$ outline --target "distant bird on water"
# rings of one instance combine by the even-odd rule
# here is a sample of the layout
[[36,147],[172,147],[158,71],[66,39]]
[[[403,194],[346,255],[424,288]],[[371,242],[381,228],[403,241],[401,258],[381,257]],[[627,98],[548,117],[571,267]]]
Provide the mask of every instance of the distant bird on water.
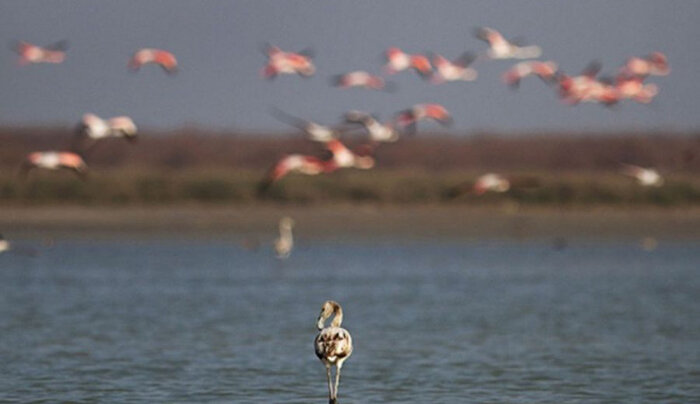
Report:
[[19,55],[18,64],[21,66],[29,64],[43,63],[60,64],[65,60],[66,51],[68,48],[68,43],[65,39],[64,40],[42,47],[23,41],[16,41],[13,46],[14,51]]
[[10,249],[10,245],[8,241],[4,238],[2,234],[0,234],[0,254],[9,250]]
[[[341,369],[344,362],[352,354],[353,350],[352,338],[349,332],[341,326],[343,318],[343,312],[341,306],[337,302],[329,300],[322,305],[321,312],[317,321],[317,327],[320,331],[314,341],[315,352],[317,357],[321,360],[326,367],[329,393],[329,404],[336,404]],[[331,370],[332,365],[336,367],[335,383],[333,385]],[[334,316],[330,326],[326,327],[324,322],[332,315]]]
[[490,44],[486,54],[489,59],[530,59],[537,58],[541,55],[542,51],[540,47],[535,45],[527,46],[520,46],[505,39],[501,33],[493,29],[485,27],[477,28],[475,35],[478,38]]
[[143,66],[147,64],[155,64],[160,66],[167,74],[175,74],[178,70],[178,63],[174,55],[170,52],[160,49],[148,48],[144,48],[135,52],[129,61],[128,66],[132,71],[138,71]]
[[274,250],[278,259],[287,259],[290,255],[294,245],[292,229],[294,225],[294,220],[288,217],[283,217],[279,222],[278,226],[279,228],[279,236],[274,243]]
[[80,155],[72,152],[58,151],[31,152],[22,164],[20,173],[23,177],[30,171],[35,168],[40,168],[50,170],[58,170],[63,169],[73,171],[83,180],[87,172],[87,165]]

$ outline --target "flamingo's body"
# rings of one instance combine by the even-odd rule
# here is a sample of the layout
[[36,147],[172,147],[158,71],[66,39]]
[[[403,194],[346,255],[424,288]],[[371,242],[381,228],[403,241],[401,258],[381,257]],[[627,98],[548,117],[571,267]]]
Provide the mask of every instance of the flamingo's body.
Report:
[[131,141],[135,140],[137,133],[137,128],[132,119],[127,116],[121,116],[115,117],[105,120],[96,115],[91,113],[83,114],[81,122],[78,127],[77,132],[78,136],[85,137],[94,140],[99,140],[110,137],[114,137],[123,138]]
[[628,59],[625,64],[620,70],[620,73],[629,76],[638,76],[645,77],[649,75],[655,75],[664,76],[670,74],[670,68],[665,54],[658,52],[654,52],[645,57],[633,57]]
[[492,192],[502,193],[508,191],[510,188],[510,181],[504,177],[498,174],[493,173],[489,173],[479,177],[474,184],[472,188],[473,192],[477,195],[482,195],[489,191]]
[[384,68],[385,74],[394,74],[409,69],[413,69],[420,75],[425,78],[429,77],[432,71],[432,66],[429,59],[426,56],[418,54],[411,55],[404,52],[400,49],[396,47],[390,47],[385,54],[387,62]]
[[474,81],[478,76],[477,71],[469,66],[474,59],[473,55],[466,53],[453,62],[436,53],[433,57],[433,64],[435,67],[435,71],[431,77],[431,81],[436,84],[453,81]]
[[646,84],[643,81],[643,77],[639,76],[630,77],[620,76],[617,80],[615,87],[618,92],[621,99],[631,99],[637,102],[646,104],[651,102],[658,93],[658,86],[652,83]]
[[0,233],[0,254],[9,250],[10,248],[10,244]]
[[82,177],[87,171],[87,165],[81,156],[72,152],[45,151],[43,152],[34,152],[29,154],[23,163],[21,169],[22,174],[26,174],[31,170],[35,168],[40,168],[50,170],[55,170],[64,169],[73,171]]
[[326,149],[332,153],[332,158],[331,160],[336,168],[354,168],[367,170],[373,168],[375,164],[374,158],[370,155],[371,149],[363,149],[361,154],[360,152],[351,150],[345,145],[337,139],[333,139],[325,144]]
[[294,172],[306,175],[317,175],[322,173],[326,173],[334,171],[338,168],[332,161],[319,159],[319,158],[312,156],[297,154],[290,154],[279,160],[270,170],[259,186],[259,192],[263,193],[275,182],[279,180],[288,174]]
[[178,67],[178,63],[174,55],[170,52],[160,49],[148,48],[144,48],[135,52],[129,61],[128,66],[131,69],[135,71],[139,70],[143,65],[150,64],[156,64],[169,74],[176,74]]
[[385,81],[382,77],[371,74],[365,71],[353,71],[348,73],[337,76],[333,78],[333,84],[337,87],[345,89],[355,87],[378,90],[390,89]]
[[279,47],[273,46],[267,46],[266,53],[268,57],[268,62],[261,72],[262,76],[268,79],[272,79],[281,74],[297,74],[306,77],[312,76],[316,70],[310,55],[304,54],[304,52],[295,53],[282,51]]
[[433,120],[444,126],[448,126],[452,124],[453,120],[448,110],[442,105],[434,103],[429,103],[425,104],[417,104],[410,108],[399,113],[396,120],[399,126],[407,128],[414,133],[417,122],[421,120]]
[[622,173],[635,179],[639,185],[647,187],[658,187],[662,186],[664,182],[663,178],[658,171],[652,168],[646,168],[634,165],[624,164],[622,169]]
[[290,255],[293,248],[293,235],[292,230],[294,223],[293,218],[285,217],[280,220],[279,225],[279,237],[275,240],[274,244],[274,248],[276,255],[277,259],[287,259]]
[[[326,367],[329,392],[329,402],[333,404],[337,402],[338,385],[340,377],[341,369],[345,360],[349,358],[353,351],[353,347],[352,338],[349,332],[341,326],[343,318],[343,314],[341,306],[336,301],[326,301],[322,306],[320,314],[317,321],[317,327],[319,332],[314,341],[314,346],[316,355],[323,363]],[[332,382],[331,369],[332,365],[336,367],[335,385]],[[332,315],[334,316],[330,326],[326,327],[324,322]]]
[[393,123],[382,123],[372,115],[368,113],[353,110],[346,113],[345,118],[346,121],[352,123],[359,123],[363,125],[368,134],[371,141],[374,142],[396,142],[399,138],[399,133]]
[[66,51],[68,47],[67,41],[60,41],[45,47],[41,47],[24,41],[17,41],[13,48],[19,56],[18,65],[23,65],[40,63],[61,64],[65,59]]
[[485,27],[476,29],[476,37],[485,41],[489,44],[489,48],[487,51],[486,56],[491,59],[531,59],[539,57],[542,52],[541,48],[538,46],[519,46],[512,43],[507,40],[497,31],[493,29]]
[[524,61],[518,63],[513,66],[502,75],[503,82],[512,87],[517,87],[522,79],[531,75],[535,75],[547,83],[553,80],[558,69],[557,63],[550,61],[545,62],[537,61]]
[[300,130],[306,134],[309,140],[325,143],[337,138],[343,132],[349,128],[343,127],[332,127],[324,125],[308,120],[303,119],[287,113],[277,108],[272,108],[271,113],[275,118],[292,126]]

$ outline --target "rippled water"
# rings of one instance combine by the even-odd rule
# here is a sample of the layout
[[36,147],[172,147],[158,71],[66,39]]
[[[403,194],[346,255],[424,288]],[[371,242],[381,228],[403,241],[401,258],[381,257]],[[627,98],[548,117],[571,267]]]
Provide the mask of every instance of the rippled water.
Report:
[[322,302],[330,297],[340,301],[346,312],[344,325],[354,336],[355,352],[342,369],[340,403],[423,403],[700,402],[700,250],[697,243],[663,243],[653,252],[644,251],[637,243],[611,242],[574,244],[559,252],[544,242],[513,242],[403,241],[375,243],[346,241],[305,243],[283,264],[273,259],[269,250],[248,251],[230,242],[154,240],[140,241],[64,241],[45,249],[35,258],[6,254],[0,257],[0,402],[157,402],[180,403],[225,402],[326,403],[325,369],[313,354],[314,323]]

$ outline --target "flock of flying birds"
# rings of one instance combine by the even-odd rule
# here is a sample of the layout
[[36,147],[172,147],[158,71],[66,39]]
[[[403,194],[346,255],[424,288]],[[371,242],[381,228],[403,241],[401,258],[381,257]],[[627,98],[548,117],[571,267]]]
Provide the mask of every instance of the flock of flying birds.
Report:
[[[482,27],[476,30],[475,36],[488,44],[486,51],[476,54],[468,51],[453,61],[437,53],[411,54],[393,46],[385,51],[386,62],[381,75],[376,75],[363,70],[354,71],[332,77],[332,84],[340,89],[355,88],[389,91],[394,91],[396,86],[384,78],[405,71],[413,71],[420,77],[434,84],[477,80],[478,73],[474,66],[476,61],[487,60],[523,59],[502,74],[502,81],[515,89],[525,77],[535,76],[556,90],[563,102],[573,105],[584,102],[593,102],[611,106],[625,99],[648,104],[658,93],[658,85],[646,82],[647,77],[667,75],[670,71],[666,56],[658,51],[644,57],[630,57],[613,78],[599,78],[601,64],[593,61],[580,75],[570,76],[563,72],[554,61],[533,60],[542,56],[541,47],[534,45],[525,46],[507,38],[494,29]],[[318,155],[288,154],[273,165],[259,185],[258,191],[261,196],[276,182],[291,173],[310,175],[327,174],[343,168],[370,169],[375,166],[374,152],[380,144],[396,142],[403,134],[415,134],[418,122],[431,120],[448,127],[453,121],[450,112],[441,104],[424,102],[398,112],[390,119],[382,121],[374,114],[356,110],[346,112],[340,124],[329,126],[294,116],[278,109],[270,110],[274,117],[304,132],[309,140],[323,145]],[[92,148],[103,139],[117,137],[132,141],[136,139],[137,127],[131,118],[124,116],[103,119],[92,113],[86,113],[78,126],[70,150],[62,151],[42,151],[30,153],[23,162],[21,169],[23,175],[36,168],[53,170],[70,169],[82,177],[87,173],[88,166],[85,160]],[[271,80],[281,75],[296,75],[308,77],[316,74],[312,51],[289,52],[268,44],[264,50],[268,61],[261,71],[262,78]],[[38,63],[63,63],[68,46],[66,40],[42,47],[18,40],[13,49],[19,54],[18,65]],[[160,66],[168,75],[178,72],[178,61],[172,53],[162,49],[144,48],[136,51],[128,61],[127,67],[135,72],[148,63]],[[487,192],[507,192],[513,185],[509,179],[496,173],[487,173],[475,181],[467,191],[477,195]],[[656,169],[625,165],[620,172],[636,178],[639,184],[646,186],[661,186],[664,180]],[[348,132],[363,130],[367,139],[355,147],[348,147],[340,138]]]
[[[473,66],[478,60],[523,59],[502,74],[502,80],[515,89],[525,77],[536,76],[556,90],[566,104],[593,102],[610,106],[627,99],[647,104],[658,94],[658,86],[644,81],[650,76],[666,76],[670,71],[665,54],[655,52],[645,57],[632,57],[619,69],[615,78],[599,78],[600,63],[593,63],[580,75],[570,76],[561,71],[556,62],[534,60],[542,55],[542,49],[536,45],[525,46],[506,39],[496,30],[489,28],[478,28],[475,36],[489,44],[488,50],[480,54],[465,53],[453,61],[438,54],[409,54],[395,47],[385,50],[386,62],[381,76],[364,71],[354,71],[332,77],[332,84],[339,88],[361,88],[394,92],[396,86],[386,81],[384,77],[410,70],[434,84],[477,80],[478,73]],[[276,182],[292,172],[310,175],[328,173],[345,168],[370,169],[375,166],[374,151],[380,144],[396,142],[402,135],[415,133],[418,122],[431,120],[449,126],[453,120],[447,109],[438,103],[417,104],[398,112],[390,120],[382,121],[371,113],[354,110],[345,112],[342,124],[328,126],[294,116],[278,109],[270,110],[274,117],[304,132],[309,140],[320,143],[323,151],[318,155],[288,154],[274,164],[260,184],[259,191],[262,195]],[[86,112],[77,128],[70,151],[46,151],[29,153],[20,169],[23,175],[36,168],[52,170],[69,169],[83,177],[87,172],[87,165],[84,158],[95,145],[107,138],[121,138],[131,141],[136,140],[137,128],[132,119],[126,116],[104,119]],[[341,328],[342,310],[338,302],[326,301],[317,320],[319,333],[315,340],[315,353],[327,368],[329,402],[336,403],[341,364],[352,354],[352,339],[347,330]],[[265,50],[268,61],[261,71],[262,78],[271,80],[280,75],[295,75],[310,77],[316,73],[312,51],[288,52],[269,44]],[[39,63],[62,63],[66,58],[67,42],[63,41],[43,47],[20,41],[15,44],[19,65]],[[126,66],[136,72],[144,65],[156,64],[169,74],[177,73],[178,61],[172,53],[159,49],[145,48],[135,52]],[[510,179],[495,173],[489,173],[479,177],[467,191],[479,195],[489,192],[507,192],[512,186]],[[661,186],[664,180],[655,169],[623,164],[622,172],[637,179],[638,183],[645,186]],[[292,228],[294,220],[285,217],[279,223],[280,237],[273,243],[279,259],[289,257],[293,244]],[[364,131],[366,141],[352,149],[341,141],[341,135],[358,130]],[[0,236],[0,252],[9,249],[9,243]],[[336,366],[335,383],[331,376],[331,366]],[[325,322],[331,315],[334,319],[327,328]]]

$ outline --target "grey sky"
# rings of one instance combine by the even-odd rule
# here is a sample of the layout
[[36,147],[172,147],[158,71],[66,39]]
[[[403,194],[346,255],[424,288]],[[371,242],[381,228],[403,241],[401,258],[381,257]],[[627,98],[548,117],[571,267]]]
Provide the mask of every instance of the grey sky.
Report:
[[[42,45],[66,38],[71,44],[65,64],[17,67],[15,54],[7,48],[0,50],[0,124],[74,124],[85,111],[106,117],[127,113],[141,126],[170,128],[185,125],[230,129],[289,130],[267,114],[269,105],[324,123],[335,123],[346,109],[360,109],[379,113],[383,117],[418,102],[441,102],[455,115],[454,131],[489,130],[519,131],[572,129],[577,130],[646,129],[700,130],[698,103],[700,60],[700,2],[643,0],[533,1],[431,1],[427,0],[357,1],[201,1],[179,0],[147,1],[60,1],[0,1],[0,41],[7,43],[18,38]],[[405,73],[389,78],[397,83],[400,89],[392,94],[362,90],[341,90],[330,87],[327,79],[334,74],[360,69],[379,73],[383,62],[379,56],[388,46],[398,46],[412,52],[435,51],[453,59],[466,50],[482,51],[486,45],[472,36],[473,28],[481,25],[498,29],[508,37],[523,37],[545,49],[542,59],[555,59],[566,72],[577,73],[594,58],[603,62],[604,72],[612,73],[627,57],[657,50],[667,53],[672,69],[671,76],[651,78],[661,89],[652,106],[625,102],[613,111],[596,105],[562,106],[552,90],[535,78],[523,82],[519,92],[513,92],[500,82],[500,74],[514,63],[510,61],[483,62],[475,65],[481,77],[475,82],[434,85],[421,81],[415,74]],[[285,75],[269,83],[258,78],[265,59],[259,48],[267,41],[292,52],[313,46],[318,74],[309,80]],[[180,62],[181,72],[171,78],[152,65],[133,75],[125,69],[129,56],[139,47],[157,47],[172,51]]]

